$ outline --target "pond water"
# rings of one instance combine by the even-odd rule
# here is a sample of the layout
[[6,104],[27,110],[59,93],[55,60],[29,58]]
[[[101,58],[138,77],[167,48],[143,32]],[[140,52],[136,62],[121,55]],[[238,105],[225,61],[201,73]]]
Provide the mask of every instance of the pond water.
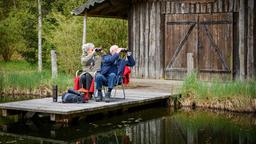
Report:
[[26,144],[31,143],[52,143],[97,144],[106,144],[104,143],[114,144],[183,144],[187,143],[191,144],[196,143],[214,143],[231,144],[235,143],[244,144],[256,144],[256,119],[255,115],[241,114],[235,114],[223,112],[196,110],[184,110],[173,111],[172,109],[162,108],[152,108],[150,109],[126,113],[114,116],[107,116],[97,115],[86,118],[88,119],[79,120],[75,123],[68,126],[68,125],[55,124],[50,122],[43,118],[21,122],[17,122],[9,124],[5,121],[11,121],[1,118],[0,121],[1,125],[0,138],[0,143],[22,143]]

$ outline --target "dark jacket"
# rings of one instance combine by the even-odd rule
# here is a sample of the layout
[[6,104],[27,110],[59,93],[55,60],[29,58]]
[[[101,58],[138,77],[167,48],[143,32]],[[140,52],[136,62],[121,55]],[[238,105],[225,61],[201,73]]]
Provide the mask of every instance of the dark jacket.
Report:
[[102,58],[101,70],[100,72],[101,74],[106,76],[111,73],[115,73],[117,75],[121,75],[123,73],[124,69],[125,66],[128,65],[126,66],[131,66],[131,67],[135,65],[135,62],[133,56],[132,58],[132,54],[131,56],[127,56],[127,59],[121,59],[119,58],[119,54],[117,53],[113,55],[104,55]]

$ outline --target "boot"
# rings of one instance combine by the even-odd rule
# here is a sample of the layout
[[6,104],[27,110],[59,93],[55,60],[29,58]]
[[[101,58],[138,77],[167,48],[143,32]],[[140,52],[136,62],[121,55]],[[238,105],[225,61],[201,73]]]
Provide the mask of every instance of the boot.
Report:
[[96,98],[96,102],[99,102],[103,100],[102,92],[100,91],[99,90]]
[[107,92],[105,96],[105,101],[106,103],[110,102],[110,100],[111,92]]

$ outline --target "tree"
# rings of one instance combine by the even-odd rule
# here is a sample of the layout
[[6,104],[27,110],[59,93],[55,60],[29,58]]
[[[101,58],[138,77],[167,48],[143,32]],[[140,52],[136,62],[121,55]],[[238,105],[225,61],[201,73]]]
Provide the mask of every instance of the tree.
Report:
[[11,58],[14,52],[18,50],[18,49],[22,49],[25,47],[25,43],[23,38],[21,34],[21,27],[20,20],[17,18],[20,16],[18,12],[14,11],[10,13],[9,12],[9,17],[8,17],[3,20],[1,20],[0,27],[0,36],[1,34],[0,43],[0,55],[3,57],[4,61],[9,61]]

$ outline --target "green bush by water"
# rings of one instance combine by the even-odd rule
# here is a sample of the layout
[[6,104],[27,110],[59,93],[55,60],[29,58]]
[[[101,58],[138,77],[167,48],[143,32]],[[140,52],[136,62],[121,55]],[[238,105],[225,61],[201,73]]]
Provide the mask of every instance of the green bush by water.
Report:
[[184,83],[181,90],[182,94],[182,95],[186,96],[191,95],[195,96],[197,98],[202,98],[217,97],[219,98],[237,96],[242,96],[252,98],[256,98],[256,82],[255,80],[242,82],[243,81],[235,81],[227,82],[223,83],[223,82],[214,81],[210,83],[199,81],[197,78],[197,74],[193,73],[185,79]]

